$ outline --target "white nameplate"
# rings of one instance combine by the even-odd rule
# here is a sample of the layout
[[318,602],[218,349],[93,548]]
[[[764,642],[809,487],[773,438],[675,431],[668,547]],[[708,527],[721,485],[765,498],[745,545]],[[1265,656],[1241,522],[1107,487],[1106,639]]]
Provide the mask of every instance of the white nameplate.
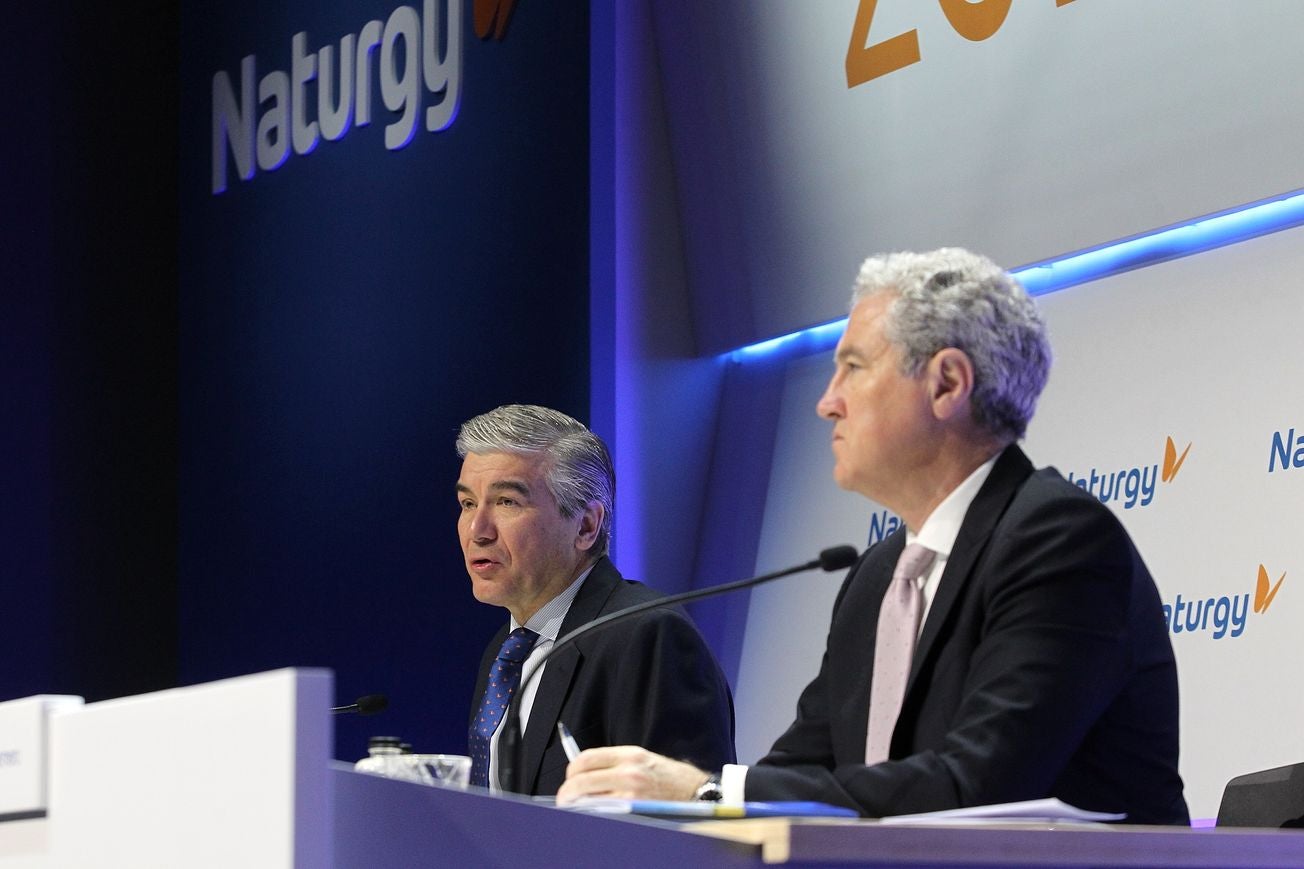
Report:
[[81,697],[66,695],[39,695],[0,703],[0,821],[43,816],[48,811],[48,716],[56,710],[80,707],[83,702]]

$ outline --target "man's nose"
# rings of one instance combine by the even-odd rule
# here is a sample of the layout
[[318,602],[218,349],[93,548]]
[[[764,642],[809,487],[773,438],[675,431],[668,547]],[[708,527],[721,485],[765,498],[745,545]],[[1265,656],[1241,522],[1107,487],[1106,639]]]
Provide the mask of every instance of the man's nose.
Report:
[[496,528],[489,510],[481,508],[476,510],[472,515],[469,528],[472,539],[478,542],[492,540],[496,535]]
[[844,417],[844,406],[840,397],[835,392],[831,382],[817,403],[816,410],[818,415],[827,420],[835,420]]

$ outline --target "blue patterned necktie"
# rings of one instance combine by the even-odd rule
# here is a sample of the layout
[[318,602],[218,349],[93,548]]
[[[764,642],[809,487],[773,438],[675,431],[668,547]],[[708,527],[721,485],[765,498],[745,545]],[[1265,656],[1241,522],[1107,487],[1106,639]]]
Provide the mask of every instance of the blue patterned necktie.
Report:
[[498,727],[519,684],[523,665],[539,637],[537,633],[522,627],[514,630],[505,639],[490,670],[484,694],[469,733],[469,751],[472,761],[470,784],[487,788],[490,763],[490,745],[493,734]]

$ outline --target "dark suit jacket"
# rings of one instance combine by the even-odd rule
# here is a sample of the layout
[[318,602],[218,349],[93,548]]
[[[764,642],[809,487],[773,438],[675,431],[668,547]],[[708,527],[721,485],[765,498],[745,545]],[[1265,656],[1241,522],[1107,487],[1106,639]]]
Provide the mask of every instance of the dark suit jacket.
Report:
[[855,808],[869,817],[1055,796],[1084,809],[1127,813],[1133,823],[1185,823],[1188,816],[1178,772],[1178,702],[1175,663],[1156,587],[1123,527],[1106,507],[1050,469],[1035,472],[1023,452],[1012,445],[1002,454],[967,512],[924,624],[887,762],[864,765],[867,712],[878,609],[905,540],[904,527],[866,552],[838,593],[821,670],[800,697],[797,719],[746,778],[747,799],[819,799]]
[[[726,678],[700,634],[681,608],[653,609],[612,626],[595,630],[548,659],[523,738],[523,761],[517,779],[521,793],[553,795],[564,781],[567,759],[557,739],[556,722],[564,721],[581,748],[630,744],[714,770],[734,760],[734,722],[732,700]],[[598,561],[575,597],[560,630],[559,637],[600,616],[663,596],[643,583],[624,580],[606,556]],[[505,625],[489,644],[482,660],[470,711],[473,718],[491,666],[509,627]]]

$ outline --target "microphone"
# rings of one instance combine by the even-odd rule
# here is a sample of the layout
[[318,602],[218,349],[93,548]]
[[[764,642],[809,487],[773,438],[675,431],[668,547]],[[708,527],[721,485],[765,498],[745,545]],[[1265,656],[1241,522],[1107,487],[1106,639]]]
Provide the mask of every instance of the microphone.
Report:
[[498,741],[498,779],[504,791],[517,791],[516,772],[521,766],[522,741],[517,714],[518,700],[549,658],[584,635],[651,609],[697,600],[755,586],[798,573],[818,568],[826,572],[843,569],[852,565],[859,556],[856,548],[847,544],[823,549],[816,559],[777,571],[723,584],[671,595],[625,608],[585,623],[561,637],[541,656],[523,679],[509,702]]
[[331,714],[354,713],[361,715],[370,715],[378,713],[386,709],[388,705],[388,699],[386,695],[380,694],[371,694],[359,697],[353,704],[331,708]]

